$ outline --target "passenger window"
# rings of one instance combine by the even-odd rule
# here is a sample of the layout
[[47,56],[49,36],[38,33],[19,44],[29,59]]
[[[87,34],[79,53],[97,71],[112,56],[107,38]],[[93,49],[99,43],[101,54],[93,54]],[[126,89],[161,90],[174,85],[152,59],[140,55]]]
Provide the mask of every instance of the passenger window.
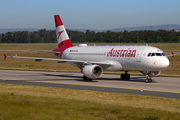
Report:
[[151,54],[150,52],[148,55],[148,58]]
[[155,53],[152,53],[151,56],[155,56]]
[[161,56],[163,54],[159,53],[156,53],[156,56]]

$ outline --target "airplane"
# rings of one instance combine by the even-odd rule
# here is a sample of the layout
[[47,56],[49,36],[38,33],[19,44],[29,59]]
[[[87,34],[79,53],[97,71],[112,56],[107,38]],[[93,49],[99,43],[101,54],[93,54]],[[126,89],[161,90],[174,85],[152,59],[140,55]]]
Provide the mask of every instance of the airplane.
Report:
[[41,52],[50,52],[54,54],[61,59],[45,58],[32,57],[14,56],[6,56],[4,53],[4,60],[8,57],[14,58],[35,59],[35,61],[49,60],[53,61],[62,62],[67,62],[81,69],[81,71],[83,74],[83,80],[86,81],[91,81],[100,77],[103,73],[103,71],[125,71],[125,73],[121,74],[120,78],[122,79],[120,80],[129,80],[131,75],[127,72],[130,71],[139,71],[144,75],[146,76],[146,82],[148,83],[152,82],[151,76],[159,76],[162,70],[166,68],[170,65],[169,59],[167,57],[176,55],[172,51],[172,55],[165,55],[163,51],[158,48],[150,46],[89,46],[86,44],[79,44],[78,46],[74,46],[71,42],[65,28],[63,23],[59,15],[54,15],[55,22],[56,32],[58,47],[50,51],[46,50],[38,50]]

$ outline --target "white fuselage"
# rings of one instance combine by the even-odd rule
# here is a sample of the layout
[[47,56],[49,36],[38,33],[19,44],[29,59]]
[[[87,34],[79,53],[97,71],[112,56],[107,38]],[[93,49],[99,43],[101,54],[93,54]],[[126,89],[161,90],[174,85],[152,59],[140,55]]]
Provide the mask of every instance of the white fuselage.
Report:
[[[158,71],[167,68],[169,65],[170,64],[168,59],[161,50],[155,47],[147,46],[86,46],[82,47],[78,46],[73,46],[75,47],[71,47],[65,50],[62,55],[62,59],[80,60],[89,61],[109,62],[113,65],[107,68],[103,68],[104,70],[125,71]],[[151,55],[148,54],[152,53],[151,54]]]

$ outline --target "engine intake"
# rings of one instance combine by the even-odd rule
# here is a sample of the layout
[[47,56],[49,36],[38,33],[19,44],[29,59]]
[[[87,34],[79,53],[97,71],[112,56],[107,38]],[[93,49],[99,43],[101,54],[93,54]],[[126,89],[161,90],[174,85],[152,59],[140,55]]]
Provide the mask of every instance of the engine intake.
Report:
[[149,76],[151,76],[156,77],[160,75],[161,71],[150,71],[148,72]]
[[87,77],[92,79],[97,78],[98,78],[102,75],[103,71],[102,67],[98,65],[85,65],[82,70],[82,73]]
[[[162,71],[148,71],[148,74],[151,78],[152,76],[155,77],[159,76],[161,72]],[[147,73],[147,71],[139,71],[144,75],[146,75]]]

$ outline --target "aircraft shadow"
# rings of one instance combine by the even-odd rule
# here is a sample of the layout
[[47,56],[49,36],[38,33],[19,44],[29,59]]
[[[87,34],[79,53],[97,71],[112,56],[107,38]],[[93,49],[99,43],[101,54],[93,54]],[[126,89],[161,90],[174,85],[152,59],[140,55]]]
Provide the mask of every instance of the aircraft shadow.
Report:
[[68,74],[69,75],[60,75],[48,74],[44,74],[42,75],[48,76],[61,77],[66,77],[79,78],[83,78],[80,76],[76,76]]
[[[127,81],[132,82],[145,82],[146,78],[144,77],[131,77],[130,80],[123,80],[119,78],[100,78],[97,80],[106,80],[111,81],[109,80],[120,81],[125,81],[129,82]],[[153,82],[155,82],[154,79]]]
[[[60,79],[50,79],[53,80],[59,80],[57,81],[66,80],[73,80],[81,82],[98,82],[100,80],[105,80],[112,81],[110,80],[117,81],[126,81],[129,82],[127,81],[132,82],[145,82],[146,80],[146,78],[142,76],[140,77],[131,77],[130,80],[122,80],[119,78],[106,78],[102,77],[97,79],[95,79],[91,81],[83,81],[82,76],[75,76],[72,74],[73,75],[69,74],[65,75],[67,74],[61,75],[47,74],[42,74],[45,76],[50,76],[57,77],[62,78],[60,77],[69,78],[74,78],[72,79],[62,79],[64,78]],[[154,80],[152,82],[154,83],[158,83]]]

